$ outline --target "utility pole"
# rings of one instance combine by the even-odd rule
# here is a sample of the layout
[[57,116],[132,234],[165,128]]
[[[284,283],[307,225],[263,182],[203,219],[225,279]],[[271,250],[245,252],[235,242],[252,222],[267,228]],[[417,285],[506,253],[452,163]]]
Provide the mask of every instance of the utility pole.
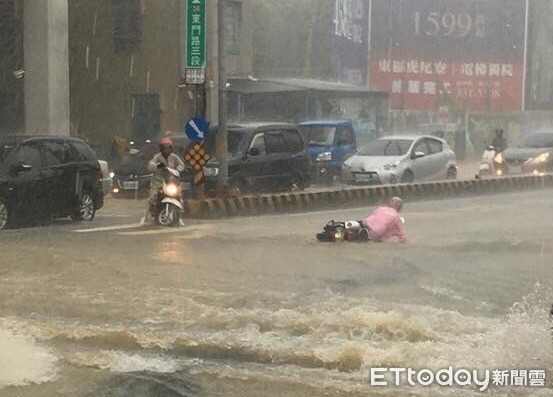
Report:
[[218,0],[217,16],[218,36],[218,114],[218,125],[217,150],[220,164],[217,190],[221,193],[227,188],[228,179],[228,154],[226,112],[226,91],[225,54],[225,26],[224,22],[225,4],[225,0]]

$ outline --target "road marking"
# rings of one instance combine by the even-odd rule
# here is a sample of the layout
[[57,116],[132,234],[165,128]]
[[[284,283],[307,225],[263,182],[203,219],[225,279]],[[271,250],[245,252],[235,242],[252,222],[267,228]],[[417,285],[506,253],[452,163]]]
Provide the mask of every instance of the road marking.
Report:
[[214,224],[204,224],[202,225],[197,225],[180,227],[172,228],[158,229],[160,228],[146,230],[142,231],[128,232],[117,233],[121,235],[134,236],[150,235],[163,234],[172,234],[186,232],[198,232],[203,229],[205,230],[210,228],[214,228]]
[[97,214],[96,217],[99,218],[128,218],[132,216],[129,214],[108,214],[104,213],[102,214]]
[[75,230],[72,232],[79,233],[89,233],[107,231],[130,229],[141,227],[142,226],[138,223],[132,223],[134,224],[118,225],[104,227],[92,228]]

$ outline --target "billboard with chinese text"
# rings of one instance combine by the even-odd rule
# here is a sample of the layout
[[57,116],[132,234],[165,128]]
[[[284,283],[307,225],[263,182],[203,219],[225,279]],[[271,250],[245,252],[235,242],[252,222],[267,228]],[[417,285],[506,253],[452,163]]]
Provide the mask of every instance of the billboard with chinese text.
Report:
[[343,83],[354,84],[366,84],[368,53],[368,28],[369,2],[366,0],[334,0],[334,13],[332,27],[332,66],[335,79]]
[[526,20],[526,0],[373,0],[371,14],[369,81],[371,87],[391,92],[391,105],[392,109],[435,110],[444,105],[454,105],[463,109],[481,111],[520,111],[523,105],[525,24]]

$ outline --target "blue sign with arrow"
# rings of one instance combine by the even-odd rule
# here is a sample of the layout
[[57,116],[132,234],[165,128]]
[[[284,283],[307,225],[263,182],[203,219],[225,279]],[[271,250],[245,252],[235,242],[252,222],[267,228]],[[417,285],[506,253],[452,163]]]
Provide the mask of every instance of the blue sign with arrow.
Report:
[[196,142],[203,140],[207,136],[209,128],[209,124],[206,120],[199,116],[195,116],[187,122],[184,127],[184,130],[188,138],[193,141]]

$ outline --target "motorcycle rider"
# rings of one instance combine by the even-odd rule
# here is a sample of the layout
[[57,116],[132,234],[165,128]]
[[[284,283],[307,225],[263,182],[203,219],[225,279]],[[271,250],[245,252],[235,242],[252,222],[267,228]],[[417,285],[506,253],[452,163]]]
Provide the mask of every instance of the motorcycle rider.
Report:
[[381,206],[377,208],[363,220],[363,225],[365,228],[360,233],[360,238],[378,242],[384,242],[393,237],[397,237],[400,242],[406,242],[407,238],[403,220],[400,215],[403,205],[403,200],[399,197],[392,197],[389,201],[387,206]]
[[173,142],[170,137],[165,136],[160,139],[159,144],[159,152],[149,161],[148,166],[149,171],[153,173],[151,181],[150,195],[147,206],[145,217],[141,220],[141,225],[151,220],[153,207],[156,205],[159,192],[163,185],[164,179],[163,168],[170,168],[175,169],[182,173],[185,169],[185,165],[178,155],[173,152]]
[[497,128],[495,131],[495,136],[491,144],[495,149],[497,155],[498,154],[502,152],[507,149],[507,142],[505,137],[504,136],[504,132],[502,128]]

